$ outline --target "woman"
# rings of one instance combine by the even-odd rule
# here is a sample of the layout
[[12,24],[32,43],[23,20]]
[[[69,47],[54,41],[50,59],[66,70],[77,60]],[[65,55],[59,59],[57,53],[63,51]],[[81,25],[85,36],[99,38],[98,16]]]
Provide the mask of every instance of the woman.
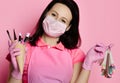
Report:
[[[72,0],[53,0],[47,7],[44,11],[39,20],[36,27],[37,27],[35,32],[32,36],[29,42],[25,45],[27,49],[26,53],[22,53],[25,58],[24,63],[24,67],[23,76],[20,72],[18,66],[15,66],[14,62],[15,64],[16,62],[15,57],[20,55],[21,50],[15,47],[18,43],[17,41],[9,44],[10,53],[12,69],[10,74],[9,83],[22,83],[22,79],[24,83],[87,83],[92,65],[95,61],[101,60],[104,56],[97,56],[97,59],[95,56],[91,54],[91,50],[87,55],[85,59],[85,55],[79,47],[80,47],[81,43],[81,39],[79,33],[78,24],[79,26],[79,10],[77,4]],[[97,49],[95,49],[101,53],[105,50],[98,49],[102,46],[98,45],[100,46],[97,46],[98,50]],[[23,48],[24,48],[24,44],[20,44]],[[6,59],[10,60],[10,57]],[[96,48],[96,45],[93,49],[92,50]],[[83,66],[82,68],[82,64],[83,62]],[[32,56],[29,58],[27,57]]]

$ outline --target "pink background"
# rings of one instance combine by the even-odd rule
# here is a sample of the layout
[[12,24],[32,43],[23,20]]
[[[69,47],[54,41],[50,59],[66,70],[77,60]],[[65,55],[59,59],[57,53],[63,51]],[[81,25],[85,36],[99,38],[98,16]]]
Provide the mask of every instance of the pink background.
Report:
[[[118,0],[75,0],[80,7],[80,28],[80,32],[82,39],[82,47],[81,47],[84,51],[86,53],[88,49],[92,46],[97,43],[102,42],[108,45],[108,44],[113,43],[114,45],[114,47],[112,49],[114,60],[115,60],[116,70],[113,76],[113,78],[109,79],[107,79],[102,76],[101,75],[100,68],[101,67],[96,64],[94,64],[92,71],[90,76],[89,83],[119,83],[120,81],[120,57],[119,51],[120,49],[120,43],[119,45],[120,39],[120,23],[119,25],[120,19],[120,1]],[[31,32],[33,29],[41,14],[43,10],[46,6],[51,0],[0,0],[0,44],[0,83],[5,83],[7,78],[8,72],[8,61],[5,60],[5,58],[8,52],[8,37],[6,33],[7,28],[12,34],[12,29],[15,28],[17,32],[21,32],[24,34],[27,32]]]

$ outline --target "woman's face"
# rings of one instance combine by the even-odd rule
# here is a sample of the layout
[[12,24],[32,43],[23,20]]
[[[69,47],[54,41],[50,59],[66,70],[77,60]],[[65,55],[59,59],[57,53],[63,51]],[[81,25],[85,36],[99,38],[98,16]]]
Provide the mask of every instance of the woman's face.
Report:
[[60,3],[56,3],[48,12],[47,15],[51,16],[60,22],[64,23],[64,24],[68,26],[66,27],[68,27],[72,19],[72,14],[69,8],[65,5]]

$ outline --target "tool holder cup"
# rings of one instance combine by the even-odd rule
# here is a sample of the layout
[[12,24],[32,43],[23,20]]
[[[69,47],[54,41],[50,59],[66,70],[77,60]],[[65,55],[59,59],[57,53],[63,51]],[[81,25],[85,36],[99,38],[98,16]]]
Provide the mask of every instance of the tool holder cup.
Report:
[[24,63],[25,57],[25,45],[19,42],[18,42],[16,46],[15,47],[15,48],[19,48],[20,50],[20,56],[19,54],[16,58],[18,65],[20,73],[23,74]]

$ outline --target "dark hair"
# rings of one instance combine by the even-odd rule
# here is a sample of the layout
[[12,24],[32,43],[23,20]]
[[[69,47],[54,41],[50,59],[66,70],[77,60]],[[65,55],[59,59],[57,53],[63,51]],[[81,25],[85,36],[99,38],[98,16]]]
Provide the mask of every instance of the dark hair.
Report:
[[42,23],[44,19],[46,14],[56,3],[60,3],[66,5],[70,10],[72,14],[72,19],[70,23],[71,26],[69,30],[64,33],[64,34],[60,36],[59,41],[59,42],[63,42],[61,43],[63,44],[65,48],[69,49],[73,49],[79,47],[81,44],[81,39],[79,33],[79,10],[77,4],[72,0],[52,0],[51,2],[46,8],[43,12],[36,26],[36,30],[34,34],[33,34],[31,38],[30,43],[32,46],[36,46],[36,41],[38,41],[39,37],[41,37],[43,35],[44,31],[42,25]]

